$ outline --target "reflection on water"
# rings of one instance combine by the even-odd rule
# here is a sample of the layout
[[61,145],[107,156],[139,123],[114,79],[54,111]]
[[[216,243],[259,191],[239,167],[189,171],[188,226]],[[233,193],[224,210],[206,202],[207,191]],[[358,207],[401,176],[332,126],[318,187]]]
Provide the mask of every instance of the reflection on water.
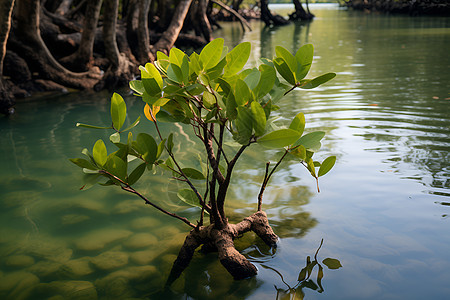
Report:
[[[320,250],[323,257],[338,257],[345,267],[336,272],[325,272],[326,288],[321,294],[307,287],[301,289],[305,299],[443,299],[450,294],[450,238],[448,234],[450,159],[449,58],[450,29],[449,18],[417,18],[367,15],[339,10],[315,8],[316,19],[310,24],[293,24],[278,28],[266,29],[256,22],[252,23],[253,31],[242,35],[239,24],[224,24],[222,35],[231,47],[243,38],[253,43],[252,64],[262,56],[272,56],[276,44],[293,50],[306,43],[313,43],[316,49],[312,76],[332,71],[339,74],[334,80],[317,90],[293,93],[278,104],[289,111],[278,121],[281,125],[301,111],[305,113],[308,130],[322,130],[328,132],[320,156],[337,155],[338,161],[332,172],[321,178],[321,194],[316,193],[315,184],[300,164],[282,165],[266,190],[263,206],[276,233],[282,238],[276,252],[272,252],[255,235],[247,234],[236,242],[237,248],[254,261],[260,271],[257,277],[235,283],[222,267],[215,254],[196,253],[190,266],[170,290],[162,290],[162,286],[189,228],[147,207],[139,200],[116,189],[96,187],[86,191],[78,191],[83,184],[78,169],[67,160],[80,155],[81,145],[91,145],[98,133],[74,127],[75,122],[104,124],[108,122],[108,94],[83,93],[41,97],[17,105],[17,115],[0,120],[0,299],[117,299],[138,298],[161,299],[276,299],[274,285],[286,292],[277,270],[287,283],[294,282],[305,265],[305,256],[314,252],[323,237],[327,245]],[[243,163],[233,178],[234,189],[230,192],[227,207],[231,221],[238,221],[256,210],[256,198],[263,176],[265,161],[276,161],[280,154],[254,146],[242,159]],[[164,199],[160,205],[175,210],[173,193],[177,184],[162,177],[151,178],[138,189],[153,199]],[[169,125],[161,129],[176,132],[174,140],[189,142],[189,148],[177,148],[184,159],[195,148],[188,128]],[[128,97],[129,119],[134,120],[141,112],[143,104]],[[177,213],[193,220],[198,215],[194,208],[181,207]],[[154,134],[151,124],[143,123],[140,128]],[[313,274],[314,284],[318,287],[317,273]]]

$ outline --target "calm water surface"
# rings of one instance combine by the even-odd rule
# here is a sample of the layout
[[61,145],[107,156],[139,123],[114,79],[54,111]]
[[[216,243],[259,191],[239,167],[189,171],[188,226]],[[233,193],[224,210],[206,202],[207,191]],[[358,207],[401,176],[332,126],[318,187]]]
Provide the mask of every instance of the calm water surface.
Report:
[[[225,24],[220,34],[231,47],[241,41],[252,41],[252,64],[262,56],[271,57],[277,44],[293,51],[305,43],[313,43],[316,49],[311,76],[333,71],[339,74],[335,79],[319,89],[291,94],[279,104],[289,112],[279,120],[281,125],[300,111],[306,114],[307,130],[323,130],[327,132],[319,158],[335,154],[338,158],[335,168],[320,181],[321,192],[317,193],[315,183],[299,163],[282,167],[266,192],[264,205],[275,231],[282,239],[274,255],[256,238],[249,233],[235,244],[258,266],[259,274],[254,278],[235,283],[219,263],[216,254],[196,254],[190,266],[167,293],[160,290],[189,228],[183,224],[159,214],[131,196],[115,188],[95,187],[86,191],[78,191],[83,184],[79,169],[68,162],[68,158],[78,157],[82,148],[92,146],[99,132],[75,128],[76,121],[107,125],[110,95],[85,93],[37,97],[17,105],[17,115],[0,120],[0,299],[125,299],[135,298],[166,299],[275,299],[283,295],[288,298],[288,286],[294,287],[308,255],[313,258],[322,238],[323,244],[317,256],[319,262],[328,257],[338,259],[343,267],[333,271],[323,264],[322,291],[317,281],[317,266],[313,271],[310,280],[296,289],[297,297],[304,295],[304,299],[448,299],[450,292],[450,124],[450,55],[450,19],[368,15],[340,10],[333,6],[314,6],[315,20],[310,24],[294,24],[274,29],[263,28],[260,23],[252,23],[254,30],[243,35],[238,24]],[[275,161],[280,154],[254,146],[246,155],[234,178],[235,187],[227,200],[230,218],[237,221],[253,212],[265,161]],[[176,208],[175,183],[167,181],[165,176],[151,176],[139,189],[168,209],[195,220],[198,211],[188,207]],[[168,124],[163,131],[176,130],[175,139],[187,143],[178,149],[183,160],[195,146],[195,141],[188,128]],[[143,105],[131,95],[128,99],[131,120],[140,115]],[[140,129],[155,132],[149,123],[142,123]]]

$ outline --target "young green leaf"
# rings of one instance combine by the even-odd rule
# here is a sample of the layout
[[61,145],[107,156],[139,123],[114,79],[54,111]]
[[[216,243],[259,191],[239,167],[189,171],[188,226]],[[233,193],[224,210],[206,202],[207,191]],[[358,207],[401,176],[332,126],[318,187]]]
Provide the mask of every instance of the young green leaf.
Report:
[[111,99],[111,116],[113,125],[116,130],[119,131],[123,125],[125,121],[127,109],[126,111],[126,105],[123,99],[119,94],[115,93],[114,93]]
[[300,135],[297,131],[290,129],[278,129],[280,130],[273,131],[265,135],[257,140],[257,142],[263,146],[270,148],[281,148],[290,145],[296,141],[300,136]]
[[71,162],[82,168],[85,168],[91,170],[97,170],[99,169],[90,162],[84,159],[78,158],[74,158],[76,159],[69,159]]
[[172,153],[174,145],[173,138],[173,133],[170,133],[167,141],[167,148],[169,153]]
[[323,161],[319,169],[318,173],[318,177],[320,177],[326,174],[332,169],[335,164],[336,160],[336,156],[330,156]]
[[234,93],[236,104],[240,105],[241,106],[246,105],[252,98],[251,92],[246,82],[241,79],[237,79]]
[[292,73],[296,72],[298,67],[298,63],[295,57],[286,49],[280,46],[276,46],[275,49],[277,57],[282,58],[286,63]]
[[226,56],[226,61],[227,63],[224,69],[224,77],[228,77],[237,73],[242,70],[249,58],[251,50],[251,42],[245,42],[239,44],[229,52]]
[[138,116],[138,117],[133,124],[132,124],[128,127],[126,129],[122,130],[122,132],[127,131],[133,128],[139,124],[140,120],[140,116]]
[[260,99],[261,98],[271,91],[275,83],[276,79],[276,72],[274,68],[270,66],[263,64],[259,66],[259,70],[261,75],[257,86],[253,89],[256,99]]
[[305,161],[307,157],[306,154],[306,150],[304,146],[302,145],[299,146],[294,148],[289,151],[290,153],[298,158],[303,161]]
[[97,126],[86,124],[80,123],[76,123],[77,128],[78,127],[82,127],[92,129],[112,129],[112,127],[111,126],[107,127]]
[[145,133],[139,133],[136,140],[137,148],[138,152],[140,153],[147,164],[153,164],[155,161],[157,156],[158,148],[156,142],[153,137]]
[[121,179],[121,180],[125,181],[126,180],[127,170],[127,164],[120,158],[114,155],[109,155],[104,167],[106,169],[105,170]]
[[290,125],[289,128],[298,131],[302,136],[305,126],[305,118],[303,113],[301,112],[295,116]]
[[205,46],[201,52],[199,57],[199,61],[201,65],[203,70],[206,70],[211,68],[218,64],[221,59],[221,58],[224,42],[225,41],[221,38],[216,38]]
[[138,95],[142,95],[144,92],[145,91],[144,86],[141,80],[133,80],[129,82],[129,86],[131,90],[135,91]]
[[140,66],[139,68],[141,71],[141,80],[143,84],[145,91],[151,96],[156,96],[160,95],[161,92],[163,87],[163,81],[161,76],[159,72],[156,68],[152,63],[148,63],[144,66],[146,67]]
[[118,132],[116,132],[110,135],[110,141],[115,144],[118,143],[120,143],[120,133]]
[[103,166],[106,162],[107,158],[107,152],[106,147],[103,141],[104,140],[99,139],[94,145],[93,150],[93,157],[95,161],[99,166]]
[[298,62],[298,68],[296,72],[296,77],[297,81],[302,79],[305,78],[309,71],[313,60],[313,57],[314,49],[312,44],[307,44],[299,48],[299,49],[296,54],[295,57]]

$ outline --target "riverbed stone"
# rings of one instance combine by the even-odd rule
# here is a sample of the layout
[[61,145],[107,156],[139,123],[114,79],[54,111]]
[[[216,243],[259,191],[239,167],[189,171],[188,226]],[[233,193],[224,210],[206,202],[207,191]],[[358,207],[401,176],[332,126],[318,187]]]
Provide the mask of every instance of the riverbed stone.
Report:
[[117,203],[112,209],[112,213],[115,214],[127,214],[133,212],[140,211],[146,207],[145,203],[143,201],[139,200],[124,200],[124,201]]
[[53,261],[62,263],[68,261],[72,256],[73,250],[67,247],[66,243],[60,240],[52,238],[41,237],[37,239],[30,240],[23,250],[24,253],[39,259]]
[[56,274],[62,265],[62,263],[51,261],[40,261],[26,269],[27,271],[36,275],[43,280],[49,278],[53,278],[57,275]]
[[158,242],[157,238],[153,235],[149,233],[139,233],[135,234],[130,237],[123,243],[126,248],[133,249],[140,249],[148,247],[154,245],[156,245]]
[[106,251],[95,257],[91,258],[91,262],[95,267],[96,268],[100,270],[110,270],[122,267],[128,264],[129,255],[127,253],[119,251]]
[[8,257],[7,257],[5,261],[5,265],[9,267],[13,267],[22,268],[30,266],[34,264],[35,262],[34,258],[30,256],[26,255],[13,255]]
[[163,226],[165,227],[158,228],[154,233],[158,238],[159,240],[163,240],[172,239],[173,237],[174,236],[180,233],[180,231],[177,227],[173,226]]
[[103,229],[93,230],[82,237],[75,240],[75,246],[78,250],[87,251],[98,251],[103,249],[107,245],[120,240],[128,238],[132,233],[131,231],[120,229],[115,229],[105,228]]
[[164,252],[164,249],[158,248],[159,247],[154,247],[154,248],[147,250],[138,251],[130,253],[130,260],[136,264],[141,265],[147,265],[152,262],[155,258]]
[[0,299],[26,299],[30,293],[33,288],[40,282],[39,278],[35,275],[31,273],[22,271],[16,271],[18,272],[6,273],[1,277],[0,286]]
[[66,281],[55,281],[48,283],[42,283],[37,286],[35,290],[40,299],[45,299],[49,297],[61,296],[67,300],[76,300],[80,299],[87,300],[97,300],[98,298],[97,291],[95,287],[92,282],[86,281],[82,281],[68,280]]
[[61,217],[61,224],[64,225],[71,225],[80,223],[90,219],[90,217],[86,215],[80,214],[68,214]]
[[160,221],[154,218],[148,217],[142,217],[140,218],[135,219],[131,222],[130,226],[132,229],[137,230],[153,229],[160,225]]
[[90,257],[83,257],[76,259],[70,260],[65,263],[61,265],[57,272],[58,277],[63,278],[73,279],[77,279],[90,274],[94,272],[94,270],[90,263],[91,259]]

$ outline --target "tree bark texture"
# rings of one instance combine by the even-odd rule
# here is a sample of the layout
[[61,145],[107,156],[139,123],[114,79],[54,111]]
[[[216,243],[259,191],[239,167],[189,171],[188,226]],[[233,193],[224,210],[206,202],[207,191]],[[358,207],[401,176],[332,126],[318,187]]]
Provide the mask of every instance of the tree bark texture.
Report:
[[269,8],[268,9],[269,0],[262,0],[260,1],[261,11],[261,18],[267,26],[274,26],[285,25],[289,23],[289,21],[278,15],[273,15]]
[[265,211],[259,211],[236,224],[228,224],[222,229],[218,229],[212,224],[206,227],[200,227],[192,230],[186,238],[177,258],[174,263],[170,274],[166,284],[171,285],[181,274],[189,264],[196,249],[203,244],[210,248],[210,245],[214,245],[221,263],[230,274],[237,280],[248,278],[257,275],[257,268],[251,263],[241,254],[234,247],[234,239],[249,231],[253,231],[270,247],[275,247],[278,240],[277,236],[273,231],[269,224]]
[[13,98],[10,92],[6,90],[3,81],[3,68],[4,60],[6,53],[6,46],[11,26],[11,16],[14,5],[14,0],[2,0],[0,4],[0,43],[1,41],[0,50],[0,113],[5,114],[9,114],[13,112],[12,108],[14,104]]
[[148,18],[149,10],[152,0],[139,0],[139,6],[138,29],[138,51],[139,51],[138,55],[138,59],[141,65],[147,63],[145,62],[153,61],[154,57],[150,51],[150,42],[148,26]]

